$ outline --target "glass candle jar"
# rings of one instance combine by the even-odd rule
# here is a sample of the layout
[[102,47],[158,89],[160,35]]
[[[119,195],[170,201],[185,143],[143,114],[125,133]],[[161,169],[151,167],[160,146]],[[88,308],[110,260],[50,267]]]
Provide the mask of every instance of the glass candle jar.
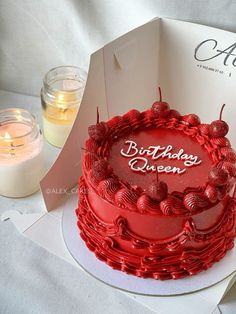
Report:
[[45,75],[41,92],[41,100],[43,112],[43,133],[48,142],[57,147],[62,147],[64,144],[69,134],[74,122],[81,102],[84,90],[87,76],[86,72],[79,68],[74,66],[60,66],[52,69]]
[[15,108],[0,110],[0,195],[11,197],[23,197],[31,194],[35,192],[39,189],[39,183],[44,173],[44,166],[42,150],[43,144],[42,135],[34,116],[29,112],[23,109]]

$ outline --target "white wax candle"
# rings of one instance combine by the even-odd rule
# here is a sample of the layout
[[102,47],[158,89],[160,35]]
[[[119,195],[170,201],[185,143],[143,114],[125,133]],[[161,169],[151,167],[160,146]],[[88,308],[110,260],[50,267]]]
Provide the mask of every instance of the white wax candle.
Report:
[[11,197],[21,197],[32,194],[39,189],[39,182],[43,175],[44,169],[42,150],[42,141],[41,134],[37,133],[39,135],[30,142],[28,136],[32,130],[31,126],[24,123],[16,122],[12,123],[7,123],[0,125],[0,195]]
[[57,147],[62,147],[66,141],[67,138],[71,130],[73,124],[62,124],[49,121],[46,117],[43,116],[43,132],[45,137],[49,143]]

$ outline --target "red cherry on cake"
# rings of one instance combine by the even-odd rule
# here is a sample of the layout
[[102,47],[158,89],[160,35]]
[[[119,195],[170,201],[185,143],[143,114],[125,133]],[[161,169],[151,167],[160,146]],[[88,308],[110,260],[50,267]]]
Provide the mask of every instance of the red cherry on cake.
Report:
[[158,118],[164,118],[168,116],[170,112],[170,108],[168,103],[162,101],[162,96],[161,89],[159,86],[158,90],[159,89],[160,100],[153,103],[152,108],[151,108],[155,115],[157,115]]
[[213,121],[210,125],[210,136],[213,137],[223,137],[227,134],[229,129],[228,125],[225,121],[219,120],[215,120],[217,121]]
[[195,114],[187,114],[189,115],[184,115],[182,118],[182,120],[188,123],[193,126],[196,126],[200,124],[200,118]]
[[156,201],[160,202],[167,197],[168,191],[168,187],[166,183],[158,180],[158,170],[157,172],[157,179],[152,181],[149,185],[146,190],[146,194]]
[[168,187],[166,183],[162,181],[158,181],[158,182],[155,180],[151,182],[146,191],[147,195],[151,197],[153,199],[159,202],[166,198],[168,190]]
[[92,176],[97,180],[102,180],[106,178],[111,174],[112,170],[112,169],[109,165],[107,161],[103,159],[97,161],[95,161],[91,168],[91,176]]
[[228,133],[229,129],[228,124],[224,121],[222,119],[222,113],[225,106],[225,104],[223,104],[222,108],[221,108],[219,120],[216,120],[211,123],[209,128],[209,132],[210,136],[214,138],[217,137],[223,137]]
[[103,140],[105,135],[106,135],[107,131],[107,126],[105,122],[104,122],[97,123],[99,124],[89,126],[88,131],[88,135],[89,133],[90,138],[96,141],[100,141]]
[[156,115],[160,118],[166,118],[169,114],[170,108],[168,104],[169,103],[163,102],[155,102],[154,104],[153,102],[152,109]]
[[91,139],[96,140],[94,141],[99,141],[103,140],[108,130],[108,127],[106,123],[104,122],[99,122],[99,110],[97,106],[97,123],[96,125],[92,125],[88,127],[88,133]]
[[221,186],[225,185],[228,181],[229,177],[229,175],[227,171],[221,168],[213,167],[210,171],[208,176],[209,182],[210,183],[216,186]]

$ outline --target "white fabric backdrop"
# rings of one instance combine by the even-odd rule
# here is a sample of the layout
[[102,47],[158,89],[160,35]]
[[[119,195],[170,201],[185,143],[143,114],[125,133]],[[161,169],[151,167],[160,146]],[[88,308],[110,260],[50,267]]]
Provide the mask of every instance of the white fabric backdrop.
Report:
[[0,89],[13,91],[31,95],[39,95],[43,75],[52,67],[65,64],[77,65],[87,69],[89,62],[89,55],[113,39],[157,16],[175,18],[217,27],[227,30],[236,31],[236,1],[218,0],[205,1],[201,0],[100,0],[0,0]]
[[[96,280],[83,271],[79,271],[74,267],[40,247],[18,233],[10,222],[5,222],[0,229],[0,243],[3,247],[5,254],[1,257],[0,282],[0,314],[40,314],[100,314],[104,313],[115,314],[152,314],[153,312],[133,300],[119,291]],[[18,260],[18,263],[13,263],[14,258]],[[21,253],[19,261],[19,251]],[[21,260],[25,261],[22,264]]]

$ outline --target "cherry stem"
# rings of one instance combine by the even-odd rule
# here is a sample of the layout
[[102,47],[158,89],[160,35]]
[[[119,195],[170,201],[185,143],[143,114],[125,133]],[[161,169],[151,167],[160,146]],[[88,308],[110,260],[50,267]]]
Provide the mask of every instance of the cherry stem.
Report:
[[222,120],[222,116],[223,110],[225,106],[225,104],[223,104],[221,108],[220,113],[219,120]]
[[92,153],[90,151],[83,147],[81,147],[81,150],[83,150],[87,152],[88,152]]
[[89,153],[97,155],[96,154],[96,153],[93,152],[88,150],[89,149],[87,149],[83,147],[81,147],[81,151],[82,150]]
[[158,87],[159,93],[159,101],[162,102],[162,94],[161,89],[162,88]]
[[99,109],[97,105],[97,125],[99,122]]

